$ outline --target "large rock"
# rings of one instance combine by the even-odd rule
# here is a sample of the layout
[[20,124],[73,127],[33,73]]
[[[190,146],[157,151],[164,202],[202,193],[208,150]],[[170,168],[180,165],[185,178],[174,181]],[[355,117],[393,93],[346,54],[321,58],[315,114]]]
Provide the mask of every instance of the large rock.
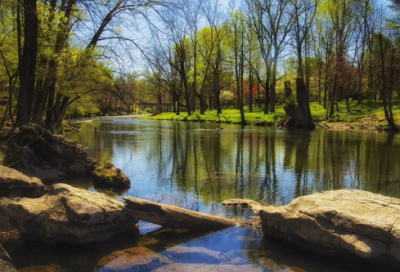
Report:
[[101,165],[96,168],[93,173],[93,180],[95,184],[95,185],[112,187],[116,187],[129,188],[130,186],[130,181],[128,177],[121,170],[117,168],[111,163],[106,163],[105,165]]
[[279,207],[269,206],[260,210],[263,231],[265,235],[276,237],[301,246],[331,254],[347,256],[392,265],[400,265],[400,200],[364,191],[354,190],[337,190],[301,197],[294,200],[287,206]]
[[53,180],[68,177],[80,177],[91,176],[94,170],[99,164],[89,158],[83,147],[67,138],[60,135],[54,135],[39,125],[31,123],[16,130],[14,134],[7,143],[7,150],[3,165],[9,166],[18,170],[28,175],[37,177],[43,180]]
[[16,170],[8,167],[0,166],[0,196],[7,197],[39,197],[44,195],[49,191],[48,187],[43,184],[38,178],[32,177],[27,176]]
[[3,272],[17,272],[16,268],[9,262],[8,262],[4,260],[0,259],[0,271]]
[[7,199],[5,198],[0,199],[0,210],[18,230],[23,238],[51,243],[54,242],[60,242],[76,244],[82,244],[107,239],[116,233],[125,231],[134,228],[137,220],[127,214],[124,209],[124,204],[108,197],[102,194],[80,189],[64,184],[56,184],[51,187],[49,193],[43,197],[34,199],[24,198]]

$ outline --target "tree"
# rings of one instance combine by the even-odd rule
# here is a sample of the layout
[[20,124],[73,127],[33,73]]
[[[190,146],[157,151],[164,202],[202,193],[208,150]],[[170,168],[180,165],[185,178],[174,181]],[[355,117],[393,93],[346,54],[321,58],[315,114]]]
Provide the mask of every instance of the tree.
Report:
[[297,100],[298,105],[293,114],[292,126],[296,127],[314,129],[315,126],[312,120],[309,102],[309,94],[304,81],[303,64],[303,58],[302,51],[305,40],[309,33],[315,16],[319,0],[291,0],[292,16],[294,20],[294,26],[292,32],[292,36],[293,42],[297,56],[297,76],[296,80]]
[[38,28],[37,9],[36,0],[24,0],[23,4],[24,16],[24,38],[23,51],[20,66],[19,64],[20,88],[18,102],[18,109],[17,113],[16,126],[21,126],[29,122],[31,118],[32,101],[35,84],[36,68],[36,62],[38,38]]

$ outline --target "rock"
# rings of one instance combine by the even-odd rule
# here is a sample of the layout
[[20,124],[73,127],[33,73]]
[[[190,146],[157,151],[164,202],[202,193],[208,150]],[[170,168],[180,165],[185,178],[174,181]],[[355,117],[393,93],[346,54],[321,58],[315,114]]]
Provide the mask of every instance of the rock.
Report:
[[237,225],[237,222],[233,220],[212,215],[202,213],[185,209],[171,205],[161,204],[159,203],[132,197],[122,197],[126,202],[126,212],[137,219],[172,228],[202,229],[219,229],[231,227]]
[[112,163],[107,163],[103,166],[101,165],[96,168],[93,173],[93,182],[97,185],[115,187],[130,187],[130,181],[128,177],[119,169],[115,167]]
[[12,262],[12,259],[6,251],[2,245],[1,243],[0,245],[0,259],[8,262]]
[[6,167],[0,165],[0,196],[7,197],[39,197],[44,195],[49,191],[48,187],[43,184],[38,178],[32,177],[27,176],[20,172],[14,169]]
[[17,272],[17,270],[10,262],[0,259],[0,271],[3,272]]
[[18,270],[18,272],[72,272],[74,271],[64,268],[58,265],[52,264],[51,265],[43,266],[35,266],[23,268]]
[[219,252],[211,250],[206,248],[200,247],[191,247],[179,246],[175,246],[168,249],[165,256],[167,257],[175,263],[199,263],[216,264],[223,263],[224,259]]
[[60,135],[53,135],[38,124],[30,123],[16,130],[16,131],[7,143],[7,150],[3,165],[9,166],[22,172],[27,175],[37,177],[42,180],[54,180],[69,177],[82,177],[91,176],[94,170],[99,164],[89,158],[83,147],[67,138]]
[[135,227],[137,220],[127,214],[124,209],[124,204],[108,197],[102,194],[80,189],[64,184],[55,184],[50,188],[50,192],[46,195],[36,199],[22,198],[8,199],[4,198],[0,199],[0,210],[18,230],[23,238],[32,240],[36,240],[49,243],[60,242],[75,244],[83,244],[106,239],[117,233],[129,230]]
[[258,271],[262,272],[263,268],[252,265],[241,265],[221,264],[217,265],[203,264],[182,264],[176,263],[153,270],[152,272],[168,272],[172,271],[177,272],[188,272],[186,271],[195,272],[211,272],[209,271],[218,272],[238,272],[249,271],[258,272]]
[[330,254],[339,255],[385,264],[400,265],[400,200],[393,198],[358,190],[337,190],[301,197],[294,200],[287,206],[280,207],[268,206],[260,210],[260,214],[264,235],[272,236],[300,246]]
[[146,271],[150,271],[164,265],[169,264],[169,260],[154,251],[149,249],[145,247],[140,246],[116,252],[104,257],[100,260],[96,266],[95,271],[100,271],[105,270],[110,271],[119,271],[127,269],[135,269],[135,271],[141,271],[140,268],[146,265]]

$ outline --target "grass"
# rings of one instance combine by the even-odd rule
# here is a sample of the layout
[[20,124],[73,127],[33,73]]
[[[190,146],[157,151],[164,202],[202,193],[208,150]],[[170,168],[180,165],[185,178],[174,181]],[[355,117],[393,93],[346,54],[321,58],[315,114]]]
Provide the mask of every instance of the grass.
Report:
[[[176,115],[176,113],[163,113],[158,115],[152,116],[146,116],[141,118],[145,119],[162,120],[187,121],[192,121],[197,122],[201,121],[218,122],[237,124],[240,124],[241,118],[240,111],[236,109],[223,109],[221,114],[219,116],[216,110],[207,110],[204,115],[200,115],[200,111],[196,111],[189,117],[186,112],[182,112],[180,115]],[[249,113],[248,107],[245,108],[245,119],[248,124],[258,122],[256,123],[260,123],[272,125],[278,121],[286,115],[281,104],[277,108],[275,113],[265,115],[263,109],[257,107],[253,107],[253,112]]]
[[[374,102],[370,103],[365,100],[362,105],[358,105],[357,101],[351,101],[349,104],[350,112],[348,112],[346,102],[339,102],[339,111],[336,111],[336,106],[334,116],[327,120],[326,117],[326,110],[316,102],[310,103],[310,108],[313,119],[315,123],[327,122],[331,123],[330,127],[336,123],[349,126],[386,126],[387,124],[384,113],[382,102]],[[200,122],[204,121],[240,124],[240,111],[236,109],[223,109],[221,114],[218,116],[216,110],[207,110],[204,115],[200,115],[200,111],[196,111],[189,117],[185,111],[178,115],[175,113],[164,113],[153,116],[148,116],[142,117],[143,119],[162,120],[187,121]],[[287,117],[282,107],[285,105],[277,105],[275,113],[264,114],[264,110],[258,107],[253,107],[253,112],[249,112],[248,107],[245,107],[245,119],[247,124],[256,124],[273,126],[283,118]],[[400,124],[400,100],[393,103],[393,112],[395,116],[395,122]]]

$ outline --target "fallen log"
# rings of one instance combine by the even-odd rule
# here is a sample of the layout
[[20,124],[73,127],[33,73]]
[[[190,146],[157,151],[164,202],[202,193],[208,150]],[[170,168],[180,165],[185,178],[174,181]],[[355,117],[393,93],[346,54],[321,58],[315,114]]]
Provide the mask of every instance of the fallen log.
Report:
[[124,197],[126,204],[125,210],[130,215],[136,219],[172,228],[202,229],[218,229],[231,227],[238,224],[236,221],[220,217],[193,211],[170,205],[162,204],[141,199],[132,197]]

